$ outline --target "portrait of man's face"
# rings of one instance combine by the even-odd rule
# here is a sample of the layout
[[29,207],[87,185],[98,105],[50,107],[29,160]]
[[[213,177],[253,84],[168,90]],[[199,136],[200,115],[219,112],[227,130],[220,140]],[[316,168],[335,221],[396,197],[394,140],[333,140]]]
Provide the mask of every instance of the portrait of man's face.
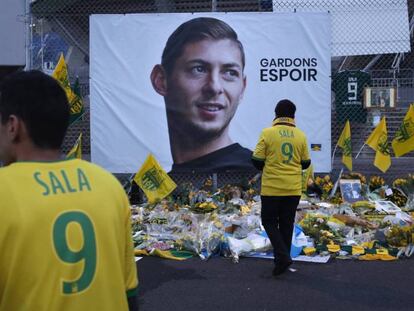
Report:
[[234,115],[245,90],[246,80],[244,76],[241,52],[236,42],[229,39],[214,40],[207,39],[187,44],[179,58],[175,62],[172,72],[167,74],[165,100],[167,112],[172,121],[171,126],[178,126],[194,133],[200,134],[201,137],[218,135],[226,128]]
[[[216,172],[235,170],[241,171],[252,166],[251,153],[263,128],[270,126],[274,116],[275,103],[285,98],[297,103],[298,113],[296,117],[298,126],[306,133],[310,142],[327,147],[311,154],[315,159],[315,172],[325,172],[331,169],[330,153],[331,77],[331,42],[329,14],[281,14],[277,17],[255,12],[243,12],[231,14],[208,12],[204,13],[138,14],[94,14],[90,17],[91,85],[91,132],[94,138],[91,142],[91,160],[114,173],[135,172],[150,152],[167,172],[187,171],[206,172],[212,168]],[[317,72],[316,81],[308,79],[308,72]],[[321,126],[315,127],[313,122],[316,114],[320,119]],[[114,127],[113,131],[106,130],[109,123]],[[268,79],[261,79],[261,75],[267,75]],[[264,66],[263,59],[269,64]]]

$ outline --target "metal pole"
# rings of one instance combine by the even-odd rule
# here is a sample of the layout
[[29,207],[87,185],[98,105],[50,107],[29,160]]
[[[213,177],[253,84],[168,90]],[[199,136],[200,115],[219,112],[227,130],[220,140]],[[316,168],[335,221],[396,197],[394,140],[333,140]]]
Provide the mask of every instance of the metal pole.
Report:
[[40,22],[40,27],[41,43],[41,70],[44,71],[44,44],[43,27],[43,19],[41,19]]
[[364,143],[357,154],[355,158],[356,159],[357,159],[362,150],[366,144]]
[[31,53],[32,45],[31,47],[32,41],[32,19],[30,7],[30,0],[26,0],[25,3],[25,22],[26,26],[25,41],[25,66],[24,70],[27,71],[31,69]]
[[379,54],[381,55],[377,55],[374,57],[372,59],[365,67],[362,71],[365,71],[366,72],[370,70],[381,57],[383,55]]
[[344,67],[346,62],[348,58],[348,56],[345,56],[342,61],[339,67],[338,72],[341,72],[343,70],[343,66]]
[[212,10],[210,11],[214,12],[217,12],[217,0],[212,0],[211,2],[212,6]]
[[331,162],[331,166],[333,169],[334,162],[334,158],[335,154],[338,144],[338,142],[335,146],[332,156]]
[[212,184],[213,190],[214,193],[217,190],[218,186],[218,182],[217,173],[213,173],[212,176],[212,180],[213,186]]
[[329,198],[332,198],[335,194],[336,190],[337,190],[340,179],[342,175],[344,169],[342,167],[338,176],[338,178],[334,185],[334,187],[333,187],[329,196]]

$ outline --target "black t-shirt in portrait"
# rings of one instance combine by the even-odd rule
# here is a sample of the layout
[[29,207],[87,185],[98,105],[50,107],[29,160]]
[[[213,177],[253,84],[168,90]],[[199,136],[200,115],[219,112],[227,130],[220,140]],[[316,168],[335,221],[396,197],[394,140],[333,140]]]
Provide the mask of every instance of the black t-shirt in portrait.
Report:
[[193,160],[179,164],[173,164],[172,169],[170,173],[194,172],[205,173],[215,173],[229,171],[255,171],[256,169],[251,162],[252,151],[243,147],[237,143],[235,143],[228,146]]

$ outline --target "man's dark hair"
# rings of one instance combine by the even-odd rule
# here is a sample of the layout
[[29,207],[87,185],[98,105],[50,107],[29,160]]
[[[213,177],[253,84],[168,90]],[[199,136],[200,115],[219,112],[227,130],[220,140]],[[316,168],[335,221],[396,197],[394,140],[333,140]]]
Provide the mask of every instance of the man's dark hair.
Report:
[[239,48],[241,54],[243,69],[245,65],[245,56],[243,46],[239,40],[236,32],[227,23],[215,18],[202,17],[198,18],[192,19],[180,25],[170,36],[163,51],[161,63],[168,75],[173,71],[173,69],[176,59],[180,57],[183,52],[184,48],[187,44],[209,39],[214,40],[229,39],[235,42]]
[[277,118],[280,117],[285,117],[294,118],[295,116],[296,108],[295,104],[291,101],[287,99],[283,99],[278,102],[275,108],[275,114]]
[[12,74],[5,78],[0,85],[0,106],[1,122],[6,123],[10,115],[14,115],[22,120],[27,127],[28,133],[34,144],[38,147],[46,149],[60,149],[69,123],[69,106],[66,94],[63,89],[55,79],[39,71],[34,70],[26,72],[23,71]]

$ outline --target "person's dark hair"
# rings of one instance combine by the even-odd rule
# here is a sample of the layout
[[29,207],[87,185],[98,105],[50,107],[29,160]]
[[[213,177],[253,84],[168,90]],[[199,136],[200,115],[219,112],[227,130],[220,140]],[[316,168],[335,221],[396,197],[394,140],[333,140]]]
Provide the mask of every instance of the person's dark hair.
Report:
[[0,85],[0,106],[1,122],[6,123],[10,115],[14,115],[22,120],[27,127],[28,133],[34,144],[38,147],[46,149],[60,149],[69,123],[69,106],[66,94],[63,89],[55,79],[39,71],[34,70],[26,72],[23,71],[11,74],[4,79]]
[[283,99],[278,102],[275,108],[275,114],[277,118],[280,117],[285,117],[294,118],[295,116],[296,108],[295,104],[291,101],[287,99]]
[[183,52],[185,45],[207,39],[216,40],[229,39],[235,42],[239,48],[241,54],[243,69],[245,65],[245,56],[243,46],[239,40],[237,34],[227,23],[215,18],[203,17],[192,19],[180,25],[170,36],[163,51],[161,63],[168,75],[172,72],[176,59],[180,57]]

